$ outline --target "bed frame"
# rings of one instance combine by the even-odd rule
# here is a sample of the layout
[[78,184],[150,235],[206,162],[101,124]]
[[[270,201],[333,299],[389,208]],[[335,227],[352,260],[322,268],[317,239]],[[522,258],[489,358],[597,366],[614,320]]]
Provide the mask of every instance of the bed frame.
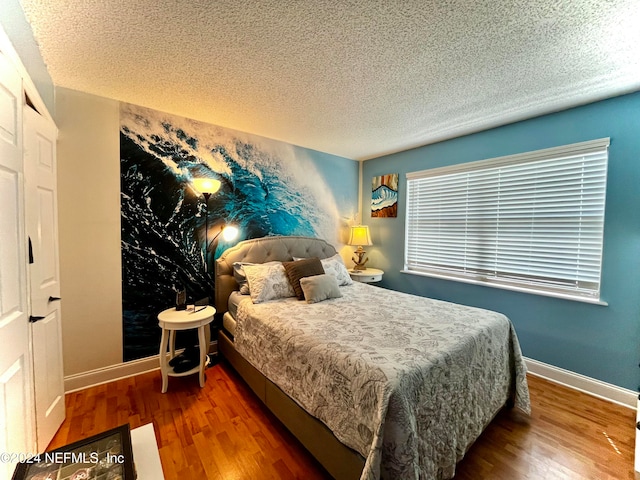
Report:
[[[333,477],[340,480],[359,479],[366,460],[357,452],[341,443],[323,423],[308,413],[278,387],[264,376],[236,351],[230,334],[221,329],[218,335],[218,351],[234,368],[267,407],[296,437]],[[283,237],[277,236],[244,241],[225,251],[215,262],[215,299],[216,315],[221,316],[228,310],[228,298],[233,291],[238,289],[238,285],[233,275],[233,262],[243,262],[263,263],[270,261],[290,261],[295,257],[312,257],[327,258],[336,254],[335,248],[323,240],[307,237],[293,236]]]

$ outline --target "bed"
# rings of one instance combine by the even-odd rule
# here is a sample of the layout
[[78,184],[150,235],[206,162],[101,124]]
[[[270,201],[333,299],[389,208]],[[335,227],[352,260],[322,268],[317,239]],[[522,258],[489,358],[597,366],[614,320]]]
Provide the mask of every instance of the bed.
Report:
[[[215,297],[217,314],[222,316],[223,327],[219,333],[219,350],[266,405],[336,479],[421,478],[453,478],[457,462],[502,407],[509,405],[530,413],[526,370],[515,331],[509,319],[499,313],[401,293],[344,279],[346,268],[331,245],[320,239],[304,237],[268,237],[242,242],[224,252],[216,261]],[[283,273],[279,263],[316,257],[321,260],[326,273],[313,280],[334,276],[341,285],[333,298],[310,304],[277,290],[283,286],[272,278]],[[238,265],[244,265],[252,287],[250,295],[239,293],[247,287],[238,277]],[[257,297],[263,279],[277,295]]]

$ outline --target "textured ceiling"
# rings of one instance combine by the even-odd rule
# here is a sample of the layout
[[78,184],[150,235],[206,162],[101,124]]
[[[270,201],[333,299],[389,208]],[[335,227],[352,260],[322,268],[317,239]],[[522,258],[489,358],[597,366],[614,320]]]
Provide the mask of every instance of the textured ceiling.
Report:
[[21,0],[52,78],[57,85],[152,108],[350,158],[370,158],[588,102],[640,89],[640,0],[396,0],[253,0],[191,1],[169,0]]

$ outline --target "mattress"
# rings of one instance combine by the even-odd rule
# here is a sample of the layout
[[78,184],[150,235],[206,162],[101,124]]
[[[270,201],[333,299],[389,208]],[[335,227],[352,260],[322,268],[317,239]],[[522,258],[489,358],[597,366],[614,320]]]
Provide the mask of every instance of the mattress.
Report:
[[362,479],[389,478],[452,478],[455,465],[509,397],[526,413],[530,408],[525,367],[517,337],[509,319],[498,313],[396,292],[360,283],[340,288],[344,296],[310,305],[292,298],[259,304],[236,302],[235,346],[238,352],[307,411],[327,425],[341,442],[359,452],[366,460]]
[[240,302],[245,299],[251,299],[250,295],[241,295],[238,291],[234,291],[230,296],[228,302],[228,310],[233,318],[236,318],[237,309]]
[[246,299],[250,300],[251,297],[248,295],[241,295],[238,291],[234,291],[230,296],[228,302],[228,310],[223,316],[223,328],[233,337],[235,337],[237,323],[235,318],[237,313],[237,309],[240,302]]
[[222,322],[224,330],[229,333],[230,340],[233,340],[235,336],[236,328],[237,323],[234,317],[228,311],[223,314]]

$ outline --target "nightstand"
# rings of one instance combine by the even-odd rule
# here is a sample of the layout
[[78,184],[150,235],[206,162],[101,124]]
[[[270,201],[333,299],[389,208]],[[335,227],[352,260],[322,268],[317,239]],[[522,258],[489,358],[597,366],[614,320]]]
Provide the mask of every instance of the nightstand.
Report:
[[[192,304],[185,310],[178,311],[174,308],[166,309],[158,315],[159,326],[163,329],[160,345],[160,363],[162,378],[162,393],[167,392],[168,382],[168,376],[184,376],[199,372],[199,379],[200,387],[204,387],[205,378],[204,373],[210,339],[210,329],[209,325],[212,321],[216,310],[210,306],[194,308]],[[175,339],[176,331],[198,328],[199,348],[200,360],[198,365],[188,371],[177,373],[169,366],[167,356],[167,348],[169,348],[171,358],[175,358]]]
[[372,283],[381,281],[384,271],[377,269],[372,268],[368,268],[363,270],[349,270],[349,274],[354,281],[365,283]]

